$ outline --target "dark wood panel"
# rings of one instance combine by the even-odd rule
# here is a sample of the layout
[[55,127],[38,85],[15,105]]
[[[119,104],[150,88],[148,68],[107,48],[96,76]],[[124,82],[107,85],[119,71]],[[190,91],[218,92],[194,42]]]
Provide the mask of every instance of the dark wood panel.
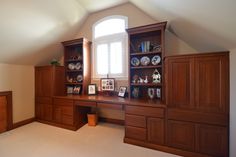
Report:
[[228,128],[224,127],[209,125],[198,125],[197,130],[197,132],[196,151],[218,157],[227,157],[228,155],[228,136],[227,129]]
[[97,103],[97,107],[102,108],[107,108],[111,109],[122,110],[123,109],[123,105],[122,104],[118,104],[106,103]]
[[7,101],[6,96],[0,96],[0,133],[5,132],[7,129]]
[[147,121],[147,127],[148,141],[151,143],[163,145],[164,143],[165,138],[164,127],[164,120],[159,118],[148,118]]
[[164,117],[164,110],[163,108],[159,108],[145,107],[134,106],[126,105],[125,110],[125,112],[129,114],[140,115],[147,116],[156,117],[160,117],[160,118]]
[[53,100],[53,104],[56,105],[64,105],[73,106],[73,100],[67,99],[62,99],[54,98]]
[[125,123],[126,125],[139,127],[146,128],[146,118],[145,116],[141,116],[126,114],[125,117]]
[[76,101],[73,103],[77,106],[81,106],[90,107],[96,107],[97,103],[96,102],[86,101]]
[[36,97],[35,100],[36,103],[48,104],[52,104],[52,97]]
[[218,114],[208,113],[193,111],[177,109],[168,109],[167,112],[167,117],[168,119],[179,120],[193,122],[197,123],[201,123],[214,124],[227,126],[229,121],[229,116],[225,114]]
[[222,55],[216,55],[214,56],[204,57],[200,57],[195,59],[196,84],[196,88],[195,93],[196,93],[195,100],[197,108],[208,112],[223,113],[227,112],[226,103],[226,98],[224,93],[226,93],[227,88],[225,82],[228,80],[225,80],[225,76],[227,73],[227,71],[224,60],[223,61]]
[[53,105],[49,104],[41,104],[43,105],[42,114],[42,119],[49,121],[52,121],[53,111]]
[[194,123],[190,123],[186,122],[176,121],[168,120],[167,143],[167,145],[173,147],[185,150],[194,151],[195,149],[195,127]]
[[142,128],[127,126],[126,125],[125,132],[125,137],[129,138],[138,139],[136,140],[141,140],[145,141],[146,139],[146,129]]
[[166,64],[167,62],[166,68],[167,66],[166,77],[166,86],[167,86],[166,90],[168,93],[166,97],[167,99],[167,105],[171,107],[188,108],[193,108],[194,106],[194,102],[193,91],[194,93],[193,86],[194,88],[193,83],[192,81],[194,77],[193,72],[193,59],[191,58],[185,57],[187,58],[179,58],[178,60],[174,59],[171,60],[167,59]]
[[64,115],[63,113],[61,121],[63,125],[64,124],[69,125],[73,125],[74,121],[73,120],[73,116]]

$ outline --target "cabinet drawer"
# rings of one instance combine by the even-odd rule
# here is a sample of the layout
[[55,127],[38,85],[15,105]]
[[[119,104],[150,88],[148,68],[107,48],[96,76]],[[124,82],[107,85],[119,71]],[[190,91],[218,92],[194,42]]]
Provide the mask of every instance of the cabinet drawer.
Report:
[[74,105],[75,104],[77,106],[81,106],[92,107],[96,107],[97,103],[96,105],[96,102],[86,101],[75,101]]
[[73,116],[73,106],[62,106],[62,114],[64,115],[68,115]]
[[178,121],[168,120],[167,142],[168,146],[169,146],[182,149],[185,150],[194,151],[195,149],[195,124],[193,123]]
[[133,127],[129,126],[126,126],[125,133],[125,137],[134,139],[139,140],[145,141],[146,139],[146,129],[142,128]]
[[52,98],[48,97],[36,97],[35,100],[36,103],[45,104],[51,104],[52,102]]
[[69,125],[73,125],[73,117],[72,116],[62,115],[62,119],[61,120],[63,124]]
[[143,116],[132,115],[126,114],[125,117],[125,121],[126,125],[134,126],[139,127],[146,128],[146,118]]
[[207,125],[199,124],[201,125],[197,125],[197,134],[196,147],[196,151],[200,152],[201,153],[209,154],[213,156],[220,156],[224,157],[228,156],[228,133],[228,129],[225,127],[211,125]]
[[101,108],[106,108],[113,109],[122,110],[123,108],[124,107],[120,104],[104,103],[97,103],[97,106]]
[[145,116],[157,117],[162,118],[164,117],[164,109],[162,108],[145,107],[135,106],[131,106],[127,105],[125,109],[125,112],[128,114],[142,115]]
[[73,100],[65,99],[61,99],[55,98],[57,99],[53,99],[53,103],[56,105],[69,105],[73,106]]

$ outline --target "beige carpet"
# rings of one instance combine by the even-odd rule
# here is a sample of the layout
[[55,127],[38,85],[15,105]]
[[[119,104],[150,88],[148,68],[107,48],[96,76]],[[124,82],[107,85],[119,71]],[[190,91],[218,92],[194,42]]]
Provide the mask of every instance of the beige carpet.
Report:
[[116,125],[105,123],[101,123],[95,127],[90,127],[86,125],[80,129],[75,132],[39,123],[36,122],[29,124],[11,131],[0,134],[0,157],[175,157],[175,155],[168,154],[166,153],[140,147],[123,143],[124,131],[124,127]]

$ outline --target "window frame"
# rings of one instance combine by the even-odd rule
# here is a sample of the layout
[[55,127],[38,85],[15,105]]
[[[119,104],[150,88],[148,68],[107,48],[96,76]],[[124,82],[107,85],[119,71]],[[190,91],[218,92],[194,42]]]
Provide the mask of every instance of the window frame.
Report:
[[[93,24],[92,31],[93,46],[92,49],[92,59],[93,63],[92,70],[92,78],[96,80],[96,79],[105,78],[107,77],[107,75],[102,75],[97,73],[96,66],[97,65],[96,58],[96,51],[97,45],[102,44],[109,44],[108,47],[110,50],[110,44],[114,42],[122,42],[122,50],[123,48],[122,55],[122,73],[120,74],[111,74],[109,70],[108,74],[108,77],[110,77],[122,80],[127,80],[128,78],[128,45],[127,47],[128,40],[128,36],[126,32],[126,31],[119,33],[111,34],[95,38],[95,28],[98,24],[107,20],[114,19],[120,19],[124,20],[125,24],[125,29],[129,28],[128,27],[128,17],[119,15],[115,15],[111,16],[108,16],[103,18],[99,20],[95,23]],[[108,58],[110,58],[110,51],[109,49]],[[110,62],[108,61],[109,69],[110,67]]]

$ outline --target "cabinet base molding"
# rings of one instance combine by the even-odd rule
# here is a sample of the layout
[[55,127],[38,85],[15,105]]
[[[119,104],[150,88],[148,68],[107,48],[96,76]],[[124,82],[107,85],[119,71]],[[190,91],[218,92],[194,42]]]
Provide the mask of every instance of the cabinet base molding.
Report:
[[141,141],[128,138],[124,138],[124,143],[131,144],[144,147],[157,150],[162,151],[168,153],[174,154],[186,157],[210,157],[210,156],[202,154],[186,151],[170,147],[166,146],[159,145],[148,143],[144,141]]
[[47,121],[43,120],[36,119],[38,120],[35,121],[42,123],[54,126],[62,128],[71,130],[76,131],[77,130],[86,124],[86,123],[79,124],[77,127],[73,126],[66,125],[52,122]]
[[18,122],[13,124],[13,129],[26,125],[31,123],[35,121],[35,117],[34,117],[21,121]]
[[124,123],[124,120],[116,119],[107,118],[103,117],[99,117],[99,121],[104,122],[115,124],[120,125],[124,125],[125,121]]

